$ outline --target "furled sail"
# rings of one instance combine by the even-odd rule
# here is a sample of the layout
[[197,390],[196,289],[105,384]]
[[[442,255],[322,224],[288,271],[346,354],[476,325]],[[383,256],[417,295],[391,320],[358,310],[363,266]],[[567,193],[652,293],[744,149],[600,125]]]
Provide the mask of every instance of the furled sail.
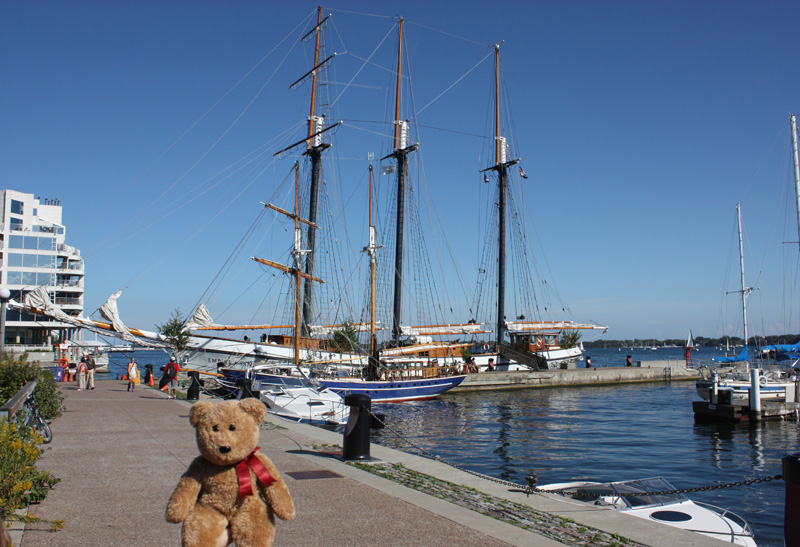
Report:
[[26,308],[39,310],[45,315],[66,323],[80,326],[84,325],[75,318],[68,315],[52,302],[46,290],[46,285],[43,285],[24,295],[23,304]]
[[133,341],[129,330],[122,322],[119,316],[116,299],[122,294],[124,288],[109,297],[105,304],[101,306],[100,311],[103,316],[112,323],[114,329],[125,341]]
[[732,363],[749,361],[750,357],[749,354],[749,350],[748,346],[744,346],[738,355],[734,356],[724,357],[716,357],[712,358],[713,361],[721,363]]
[[130,329],[123,323],[119,315],[117,304],[117,300],[122,293],[124,288],[109,297],[105,304],[102,305],[100,309],[101,314],[112,324],[115,335],[126,341],[134,343],[141,346],[158,347],[167,347],[165,343],[156,339],[149,338],[142,338],[131,333]]
[[194,314],[185,325],[186,329],[195,329],[207,327],[217,327],[210,315],[208,310],[201,302]]

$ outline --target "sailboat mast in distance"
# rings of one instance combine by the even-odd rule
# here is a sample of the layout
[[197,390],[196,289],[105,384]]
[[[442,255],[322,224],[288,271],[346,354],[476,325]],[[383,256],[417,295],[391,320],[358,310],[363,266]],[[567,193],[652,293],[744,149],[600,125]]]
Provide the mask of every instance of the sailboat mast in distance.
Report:
[[797,127],[795,115],[791,113],[790,117],[791,135],[793,154],[794,177],[795,181],[796,205],[797,203],[798,244],[800,244],[800,157],[798,153],[798,148]]

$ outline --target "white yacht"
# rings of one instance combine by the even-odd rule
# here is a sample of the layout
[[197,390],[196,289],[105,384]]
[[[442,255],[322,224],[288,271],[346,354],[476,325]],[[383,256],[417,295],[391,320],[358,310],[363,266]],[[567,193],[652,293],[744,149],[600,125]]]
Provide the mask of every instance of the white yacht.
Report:
[[680,494],[668,493],[676,490],[671,484],[661,477],[646,479],[607,483],[581,481],[560,483],[538,486],[538,490],[545,490],[568,497],[576,501],[601,506],[606,506],[633,516],[694,532],[730,543],[750,547],[757,547],[749,524],[742,518],[732,512],[706,504],[695,502]]

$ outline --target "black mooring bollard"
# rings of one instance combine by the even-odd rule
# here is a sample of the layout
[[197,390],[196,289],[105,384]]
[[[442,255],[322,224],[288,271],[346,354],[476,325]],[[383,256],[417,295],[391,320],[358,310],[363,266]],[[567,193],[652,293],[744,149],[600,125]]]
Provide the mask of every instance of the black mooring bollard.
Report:
[[350,407],[350,413],[344,433],[343,444],[343,457],[344,461],[355,460],[371,460],[370,453],[371,397],[363,394],[353,393],[345,396],[344,404]]
[[796,453],[791,455],[787,455],[782,458],[782,474],[786,485],[785,496],[784,525],[784,542],[786,546],[794,545],[798,545],[800,541],[800,521],[797,517],[800,506],[800,453]]
[[199,400],[199,394],[200,388],[199,371],[189,371],[188,376],[190,379],[190,384],[187,390],[186,396],[187,400]]
[[153,379],[153,365],[151,364],[146,364],[145,367],[145,374],[143,382],[145,384],[150,384],[151,380],[152,377]]
[[251,398],[255,398],[260,399],[260,394],[261,393],[257,394],[252,391],[252,381],[247,378],[240,378],[236,380],[236,385],[239,390],[239,395],[236,397],[239,399]]

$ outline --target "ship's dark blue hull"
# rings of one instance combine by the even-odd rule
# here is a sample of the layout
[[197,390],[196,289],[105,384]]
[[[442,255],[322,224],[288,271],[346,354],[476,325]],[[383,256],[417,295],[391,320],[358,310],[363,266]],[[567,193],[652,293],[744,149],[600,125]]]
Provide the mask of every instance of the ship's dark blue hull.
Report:
[[431,399],[460,384],[465,379],[464,375],[439,378],[393,381],[363,381],[355,379],[342,379],[338,380],[324,379],[317,379],[320,383],[344,397],[349,394],[357,393],[369,396],[373,403],[382,403],[410,401]]

